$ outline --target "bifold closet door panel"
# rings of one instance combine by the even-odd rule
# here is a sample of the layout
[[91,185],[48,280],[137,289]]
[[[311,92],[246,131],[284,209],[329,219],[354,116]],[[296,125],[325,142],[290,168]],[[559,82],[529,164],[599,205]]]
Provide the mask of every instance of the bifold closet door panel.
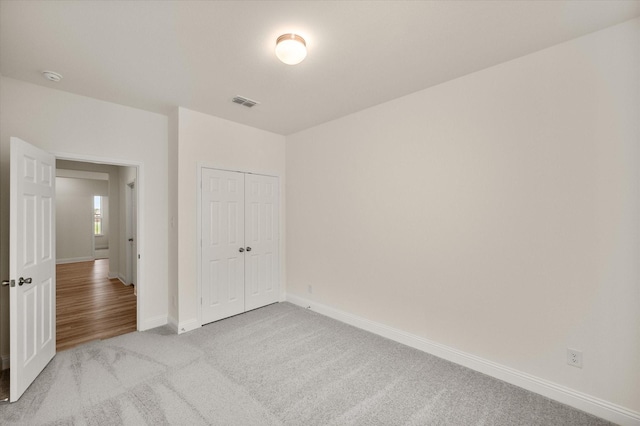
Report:
[[244,245],[245,175],[241,173],[202,168],[201,206],[201,237],[202,241],[201,258],[202,325],[214,321],[241,313],[245,311],[245,266]]
[[245,307],[246,311],[277,302],[279,298],[279,213],[278,178],[270,176],[247,174],[245,178],[245,243],[246,247],[245,258]]

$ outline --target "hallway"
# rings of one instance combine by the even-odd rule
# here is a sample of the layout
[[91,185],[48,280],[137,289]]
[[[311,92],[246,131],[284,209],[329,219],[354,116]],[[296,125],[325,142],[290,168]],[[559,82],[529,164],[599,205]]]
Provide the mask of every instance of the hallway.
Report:
[[134,286],[126,286],[117,279],[108,279],[109,262],[107,258],[93,261],[56,265],[57,283],[56,299],[57,307],[57,317],[56,321],[57,333],[57,352],[97,339],[104,339],[137,330],[136,312],[137,308],[137,298],[134,294]]

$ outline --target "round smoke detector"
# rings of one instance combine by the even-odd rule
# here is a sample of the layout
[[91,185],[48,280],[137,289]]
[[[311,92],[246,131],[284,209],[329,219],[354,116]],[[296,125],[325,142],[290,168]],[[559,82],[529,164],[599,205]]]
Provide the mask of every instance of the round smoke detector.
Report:
[[63,77],[61,74],[51,71],[43,71],[42,73],[45,78],[51,81],[55,82],[59,82]]

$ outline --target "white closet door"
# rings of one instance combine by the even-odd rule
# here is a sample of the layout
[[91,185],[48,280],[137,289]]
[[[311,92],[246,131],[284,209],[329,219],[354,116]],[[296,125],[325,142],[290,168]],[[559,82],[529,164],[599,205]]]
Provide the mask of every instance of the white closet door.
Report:
[[246,247],[245,258],[245,307],[246,311],[277,302],[279,298],[279,242],[278,181],[277,177],[249,174],[245,178],[245,243]]
[[202,323],[204,324],[241,313],[245,311],[244,276],[244,174],[240,173],[203,168],[202,173],[201,203],[202,239],[201,261]]

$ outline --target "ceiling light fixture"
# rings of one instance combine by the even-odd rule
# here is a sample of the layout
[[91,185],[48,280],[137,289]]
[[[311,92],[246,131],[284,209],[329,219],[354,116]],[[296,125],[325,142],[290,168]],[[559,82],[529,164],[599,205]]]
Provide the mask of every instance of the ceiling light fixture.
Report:
[[296,65],[306,58],[307,52],[305,40],[301,36],[291,33],[289,34],[284,34],[277,38],[275,52],[277,57],[284,63],[290,65]]
[[59,82],[63,77],[61,74],[51,71],[43,71],[42,73],[45,78],[51,81],[55,82]]

